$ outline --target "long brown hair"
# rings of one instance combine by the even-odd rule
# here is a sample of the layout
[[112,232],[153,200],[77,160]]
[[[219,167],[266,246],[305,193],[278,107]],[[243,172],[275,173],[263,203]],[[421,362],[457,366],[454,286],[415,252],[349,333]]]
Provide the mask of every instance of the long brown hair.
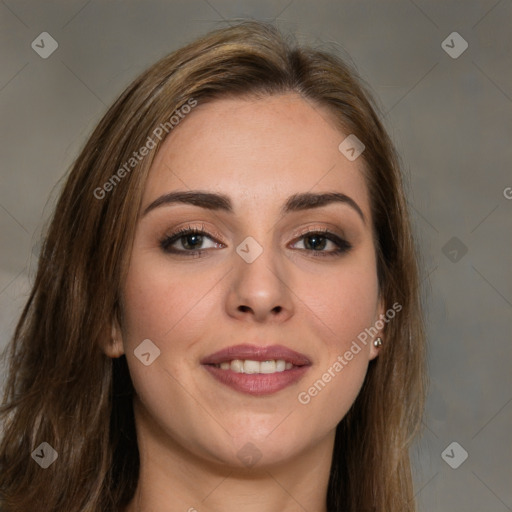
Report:
[[[415,510],[408,449],[421,421],[425,391],[424,338],[417,263],[398,160],[393,145],[377,115],[374,101],[354,69],[330,52],[299,46],[268,24],[248,21],[212,32],[162,59],[133,81],[102,118],[74,164],[63,189],[43,245],[34,285],[5,356],[10,366],[0,416],[4,428],[0,448],[0,501],[3,512],[86,512],[115,511],[129,502],[137,485],[139,462],[132,406],[133,389],[124,356],[110,360],[101,349],[101,342],[110,337],[113,317],[121,318],[120,291],[126,270],[146,177],[157,150],[173,126],[168,120],[194,101],[200,104],[223,96],[268,95],[296,92],[313,105],[328,107],[343,134],[355,134],[364,144],[364,170],[371,203],[380,290],[386,309],[397,302],[403,307],[395,320],[385,324],[385,343],[377,359],[371,361],[363,387],[349,412],[337,427],[327,499],[328,511],[379,511],[408,512]],[[30,454],[44,441],[58,452],[58,460],[45,470],[35,463]],[[142,160],[130,161],[135,150],[147,144],[151,136],[155,147]],[[167,127],[160,139],[153,135],[159,125]]]

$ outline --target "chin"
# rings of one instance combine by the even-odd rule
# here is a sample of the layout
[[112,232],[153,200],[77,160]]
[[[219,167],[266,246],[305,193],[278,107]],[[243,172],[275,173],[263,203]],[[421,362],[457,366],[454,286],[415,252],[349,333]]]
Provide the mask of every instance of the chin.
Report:
[[290,429],[286,429],[285,433],[268,432],[259,436],[250,434],[246,431],[232,437],[228,443],[224,438],[216,443],[209,441],[208,445],[203,444],[203,456],[214,463],[239,469],[244,468],[253,470],[266,469],[284,464],[300,454],[309,445],[304,438],[298,439],[290,435]]

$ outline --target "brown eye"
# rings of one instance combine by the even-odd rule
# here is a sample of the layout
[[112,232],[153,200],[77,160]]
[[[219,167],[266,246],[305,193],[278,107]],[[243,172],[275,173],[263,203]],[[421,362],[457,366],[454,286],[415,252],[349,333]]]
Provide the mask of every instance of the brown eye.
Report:
[[[185,228],[175,233],[165,237],[160,243],[162,250],[169,253],[189,253],[194,254],[202,252],[207,249],[219,247],[221,245],[212,238],[206,231],[192,228]],[[208,240],[212,241],[211,242],[210,246],[205,247],[203,244]]]
[[299,249],[314,253],[315,256],[332,256],[339,255],[346,252],[351,249],[350,243],[331,232],[327,231],[309,231],[301,236],[299,240],[294,245],[302,241],[303,247]]

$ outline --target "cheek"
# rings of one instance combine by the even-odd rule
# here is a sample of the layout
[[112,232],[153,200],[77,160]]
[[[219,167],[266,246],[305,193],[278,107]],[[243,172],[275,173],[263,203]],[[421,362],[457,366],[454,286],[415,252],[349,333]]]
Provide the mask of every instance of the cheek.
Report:
[[373,258],[368,258],[367,264],[352,265],[330,275],[316,279],[313,287],[310,282],[303,284],[297,293],[306,307],[306,314],[310,321],[317,324],[316,330],[329,348],[330,351],[345,352],[358,335],[373,324],[377,319],[379,293],[377,277]]
[[123,330],[125,344],[132,349],[145,338],[154,339],[157,344],[165,345],[167,350],[173,347],[166,341],[177,337],[177,334],[185,330],[187,337],[193,337],[195,331],[199,331],[198,319],[204,318],[204,311],[210,307],[211,298],[208,293],[220,279],[215,272],[205,273],[197,273],[188,271],[178,272],[170,265],[148,257],[139,256],[133,260],[123,292],[124,317],[125,321]]
[[[200,427],[208,421],[208,415],[204,412],[207,406],[190,397],[201,397],[201,390],[197,390],[194,380],[197,363],[197,348],[208,332],[212,330],[211,320],[219,317],[212,310],[220,301],[217,284],[224,274],[213,270],[209,272],[197,272],[190,269],[181,272],[164,260],[147,256],[141,251],[133,257],[123,292],[123,341],[130,373],[137,396],[147,414],[184,443],[188,443],[190,438],[198,439],[205,436]],[[161,351],[155,362],[145,367],[134,355],[134,351],[144,339],[150,339]],[[230,440],[222,438],[227,444]]]
[[367,270],[374,268],[373,259],[368,259],[367,265],[358,265],[345,269],[327,279],[317,280],[317,287],[304,287],[301,293],[307,307],[310,330],[314,328],[323,342],[323,353],[318,355],[319,359],[314,372],[303,384],[297,396],[297,401],[311,417],[319,418],[323,429],[328,430],[335,427],[348,411],[358,395],[367,372],[371,348],[370,341],[365,340],[365,330],[373,326],[378,317],[378,285],[376,272]]

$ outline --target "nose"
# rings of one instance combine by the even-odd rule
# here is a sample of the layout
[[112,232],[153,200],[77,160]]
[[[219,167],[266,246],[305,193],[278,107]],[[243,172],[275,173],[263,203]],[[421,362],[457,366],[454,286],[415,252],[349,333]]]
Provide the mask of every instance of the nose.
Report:
[[246,261],[237,254],[233,254],[234,262],[233,272],[230,272],[231,285],[229,291],[226,305],[228,314],[236,319],[258,322],[282,322],[293,316],[294,304],[289,272],[286,268],[285,262],[268,246],[264,248],[260,256],[250,263]]

